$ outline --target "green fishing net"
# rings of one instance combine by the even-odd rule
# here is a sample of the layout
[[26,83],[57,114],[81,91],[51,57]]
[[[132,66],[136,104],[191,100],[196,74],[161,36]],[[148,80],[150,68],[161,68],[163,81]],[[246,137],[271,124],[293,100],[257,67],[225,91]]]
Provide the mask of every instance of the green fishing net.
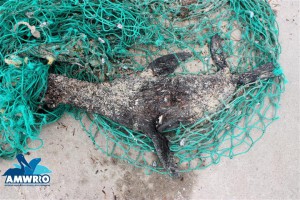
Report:
[[43,126],[57,121],[66,111],[78,120],[97,148],[105,154],[144,169],[148,172],[166,173],[155,155],[155,150],[150,139],[141,133],[135,132],[100,115],[90,113],[65,105],[50,109],[41,102],[47,89],[47,77],[50,72],[92,82],[110,81],[122,75],[131,75],[146,68],[151,61],[163,55],[178,52],[193,52],[193,58],[181,63],[173,75],[182,74],[211,74],[216,72],[217,68],[212,61],[209,49],[210,38],[217,33],[224,39],[223,50],[232,73],[241,73],[249,71],[269,62],[276,66],[274,73],[276,77],[266,80],[261,80],[239,87],[232,98],[224,102],[223,109],[213,113],[206,113],[203,117],[190,126],[181,125],[176,129],[165,133],[170,142],[170,148],[182,173],[219,163],[222,157],[232,158],[237,155],[245,153],[263,136],[268,125],[276,119],[281,94],[284,90],[285,79],[278,62],[280,47],[278,40],[278,28],[273,11],[266,0],[162,0],[62,0],[0,0],[0,157],[7,159],[13,158],[20,152],[24,153],[41,148],[43,143],[39,136]]

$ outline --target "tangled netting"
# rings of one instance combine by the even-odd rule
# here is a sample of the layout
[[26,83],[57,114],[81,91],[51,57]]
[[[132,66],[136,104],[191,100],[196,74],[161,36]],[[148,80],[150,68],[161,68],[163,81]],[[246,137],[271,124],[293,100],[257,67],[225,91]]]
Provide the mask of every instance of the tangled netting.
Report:
[[182,172],[204,168],[218,163],[222,157],[232,157],[247,152],[263,135],[268,125],[277,118],[280,96],[284,89],[284,76],[278,62],[280,47],[278,41],[278,29],[273,11],[266,0],[145,0],[62,0],[0,0],[0,157],[7,159],[12,158],[19,152],[25,153],[39,148],[44,144],[39,135],[43,126],[59,119],[65,111],[77,118],[95,145],[105,154],[145,169],[149,172],[154,171],[166,174],[154,153],[152,141],[142,133],[132,131],[97,114],[90,114],[67,105],[62,105],[53,110],[42,104],[42,100],[47,88],[47,78],[49,73],[56,73],[83,80],[94,82],[110,81],[121,75],[130,75],[142,70],[154,59],[166,54],[185,51],[193,53],[194,57],[181,63],[175,74],[206,74],[215,73],[217,69],[211,58],[209,47],[211,37],[218,33],[224,40],[223,50],[232,73],[241,73],[249,71],[271,61],[276,67],[274,73],[276,77],[265,80],[261,80],[239,87],[232,98],[224,102],[224,108],[214,113],[207,113],[194,124],[187,126],[182,125],[166,134],[170,142],[170,147]]

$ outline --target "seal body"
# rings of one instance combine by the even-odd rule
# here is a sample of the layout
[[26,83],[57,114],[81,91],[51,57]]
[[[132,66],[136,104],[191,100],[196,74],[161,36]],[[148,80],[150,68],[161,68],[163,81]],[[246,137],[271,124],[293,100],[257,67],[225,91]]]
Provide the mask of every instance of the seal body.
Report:
[[48,86],[48,95],[46,95],[46,100],[51,107],[55,107],[59,104],[67,104],[86,109],[88,112],[99,113],[117,122],[135,130],[139,131],[143,130],[144,125],[143,121],[154,121],[155,125],[160,132],[177,126],[181,123],[192,123],[203,116],[204,113],[212,113],[222,108],[223,104],[235,91],[237,85],[227,68],[212,75],[187,75],[171,77],[149,75],[145,76],[126,77],[115,80],[109,83],[96,84],[69,78],[58,75],[50,74]]
[[212,75],[185,75],[172,77],[162,76],[151,76],[151,72],[146,73],[146,75],[120,78],[108,83],[96,84],[69,78],[60,75],[50,74],[47,93],[45,97],[48,106],[55,107],[60,104],[69,104],[87,110],[88,112],[100,114],[132,129],[143,133],[151,138],[160,160],[165,169],[176,175],[176,167],[173,161],[172,154],[169,149],[169,145],[168,141],[162,132],[168,129],[177,127],[180,123],[185,124],[190,124],[202,117],[204,113],[213,113],[223,107],[223,102],[232,96],[237,86],[227,67]]
[[239,85],[246,84],[260,79],[274,77],[273,71],[274,67],[273,63],[268,63],[250,72],[242,74],[231,74],[222,50],[222,40],[219,35],[214,35],[211,40],[210,51],[214,62],[220,70],[214,74],[204,75],[180,75],[171,77],[167,75],[173,72],[179,64],[179,61],[184,61],[193,55],[185,52],[162,56],[149,64],[148,70],[136,76],[119,78],[111,82],[97,83],[90,83],[85,81],[81,81],[54,74],[49,74],[48,88],[45,98],[46,104],[50,107],[55,107],[60,104],[69,104],[84,109],[89,112],[100,114],[131,129],[142,132],[152,139],[155,148],[160,161],[165,169],[169,171],[172,175],[176,175],[177,168],[173,161],[173,157],[169,147],[169,143],[163,132],[166,130],[178,127],[180,124],[190,124],[207,114],[213,113],[224,107],[224,102],[228,102],[232,98],[234,93]]

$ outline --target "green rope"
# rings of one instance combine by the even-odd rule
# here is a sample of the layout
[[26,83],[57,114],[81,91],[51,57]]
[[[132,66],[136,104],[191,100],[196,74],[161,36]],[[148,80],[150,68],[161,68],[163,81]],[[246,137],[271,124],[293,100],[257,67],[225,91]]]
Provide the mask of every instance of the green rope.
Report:
[[231,158],[246,153],[263,136],[268,126],[276,119],[281,94],[284,90],[285,77],[277,60],[281,50],[278,40],[278,28],[274,14],[267,1],[261,0],[248,1],[244,0],[198,0],[197,3],[186,4],[184,0],[150,0],[144,1],[130,0],[126,1],[92,0],[87,1],[73,0],[45,0],[41,1],[23,0],[1,0],[0,5],[0,151],[0,157],[10,159],[20,152],[26,152],[38,149],[44,144],[39,136],[42,126],[56,121],[66,111],[78,120],[97,148],[106,155],[123,160],[135,166],[145,169],[148,173],[154,172],[165,173],[156,157],[152,156],[154,149],[151,140],[141,133],[135,132],[100,115],[92,114],[63,105],[53,110],[43,105],[42,100],[47,88],[48,72],[61,74],[71,77],[92,82],[101,82],[105,80],[112,80],[124,74],[131,74],[142,70],[154,59],[168,53],[187,51],[194,53],[194,58],[182,63],[175,74],[206,74],[215,73],[216,68],[212,62],[208,47],[211,37],[217,33],[224,39],[224,50],[232,73],[242,73],[272,61],[276,67],[274,73],[277,77],[267,80],[261,80],[238,88],[232,100],[224,101],[224,108],[214,113],[208,113],[192,125],[179,127],[166,133],[170,141],[170,147],[182,172],[205,168],[213,164],[218,164],[223,156]]

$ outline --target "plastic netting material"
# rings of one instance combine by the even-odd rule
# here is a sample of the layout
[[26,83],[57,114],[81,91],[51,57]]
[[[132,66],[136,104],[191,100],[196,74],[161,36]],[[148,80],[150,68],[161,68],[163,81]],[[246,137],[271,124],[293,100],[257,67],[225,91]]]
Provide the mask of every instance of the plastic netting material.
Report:
[[[187,126],[182,125],[166,134],[170,142],[170,147],[182,172],[204,168],[218,163],[222,157],[232,157],[247,152],[264,133],[267,126],[277,118],[280,96],[284,89],[284,78],[278,60],[280,49],[278,41],[278,30],[274,14],[267,2],[262,0],[222,0],[218,1],[184,0],[111,1],[107,0],[95,1],[55,1],[9,0],[0,2],[0,138],[0,158],[13,158],[19,152],[27,152],[41,147],[43,143],[39,136],[42,126],[57,121],[66,110],[80,121],[83,127],[96,146],[107,155],[124,160],[136,166],[166,174],[153,154],[154,150],[151,140],[141,133],[134,132],[99,115],[91,114],[63,105],[53,110],[47,109],[41,102],[47,87],[48,72],[52,72],[87,81],[100,82],[114,79],[123,74],[131,74],[142,70],[156,58],[169,53],[184,51],[193,52],[194,58],[182,63],[176,73],[191,73],[204,74],[215,73],[216,69],[212,61],[208,48],[211,37],[217,33],[225,40],[224,49],[232,73],[240,73],[248,71],[268,62],[274,63],[277,67],[274,72],[278,77],[266,80],[260,80],[238,88],[231,101],[224,101],[224,109],[214,113],[208,113],[194,124]],[[38,141],[38,145],[33,141]]]

